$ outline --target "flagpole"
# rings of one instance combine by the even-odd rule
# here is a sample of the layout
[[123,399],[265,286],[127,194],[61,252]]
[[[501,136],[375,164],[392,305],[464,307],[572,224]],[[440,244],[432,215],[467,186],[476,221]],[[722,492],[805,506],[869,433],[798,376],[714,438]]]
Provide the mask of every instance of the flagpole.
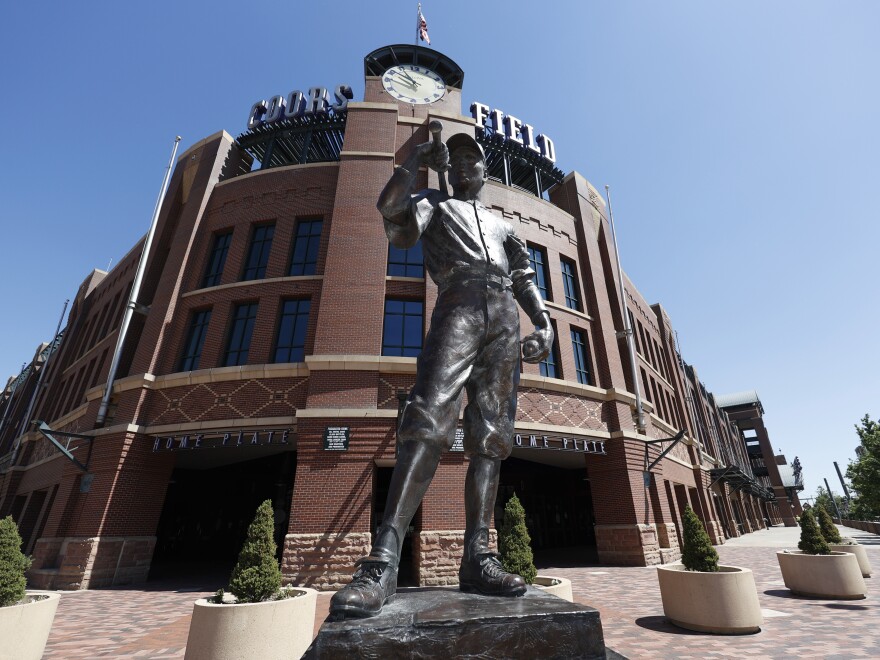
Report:
[[421,3],[418,3],[417,14],[417,24],[415,36],[414,46],[418,49],[418,43],[420,34],[421,16]]
[[609,221],[617,265],[617,271],[619,283],[619,292],[624,329],[623,334],[627,343],[637,414],[637,427],[640,432],[646,432],[646,421],[643,409],[636,359],[636,350],[634,342],[634,331],[630,322],[620,259],[617,243],[611,203],[610,187],[605,185]]
[[118,333],[116,347],[111,362],[102,398],[99,407],[95,423],[95,428],[102,427],[107,418],[114,382],[124,346],[127,338],[127,333],[134,311],[139,308],[138,299],[153,239],[156,231],[163,202],[167,191],[172,169],[179,144],[182,138],[176,135],[173,147],[153,213],[150,227],[145,240],[140,259],[137,266],[135,276]]

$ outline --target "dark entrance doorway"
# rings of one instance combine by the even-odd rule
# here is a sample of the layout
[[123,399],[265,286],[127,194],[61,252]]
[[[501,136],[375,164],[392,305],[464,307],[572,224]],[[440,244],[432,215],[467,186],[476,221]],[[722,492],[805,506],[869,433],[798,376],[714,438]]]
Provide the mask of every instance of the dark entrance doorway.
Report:
[[[257,508],[266,499],[272,500],[275,517],[275,539],[280,559],[287,526],[296,466],[296,453],[291,451],[216,466],[217,454],[225,450],[214,450],[211,462],[201,468],[197,465],[195,453],[181,466],[181,460],[171,476],[157,532],[157,541],[150,572],[150,580],[182,576],[216,576],[222,587],[228,579]],[[221,459],[234,459],[233,449]]]
[[597,563],[592,496],[585,467],[562,468],[511,457],[502,462],[500,483],[495,510],[496,527],[500,529],[503,519],[503,511],[508,499],[515,493],[525,509],[527,526],[531,537],[536,566],[551,566],[581,565]]

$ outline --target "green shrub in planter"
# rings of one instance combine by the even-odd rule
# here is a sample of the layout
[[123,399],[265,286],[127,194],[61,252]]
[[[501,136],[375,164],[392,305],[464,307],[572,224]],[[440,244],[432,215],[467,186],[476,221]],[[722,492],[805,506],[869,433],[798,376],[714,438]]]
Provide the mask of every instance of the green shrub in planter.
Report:
[[532,584],[537,574],[531,547],[531,541],[525,521],[525,512],[515,493],[508,501],[505,507],[503,524],[499,533],[499,549],[503,568],[507,571],[520,575],[528,584]]
[[822,535],[826,542],[830,544],[837,544],[841,543],[841,536],[828,511],[824,506],[820,505],[816,507],[819,527]]
[[703,525],[691,507],[687,505],[684,512],[683,527],[683,537],[682,562],[687,570],[702,572],[718,572],[718,555]]
[[31,560],[21,552],[22,541],[16,525],[10,515],[0,521],[0,607],[12,605],[20,601],[25,597],[26,579],[24,574],[31,564]]
[[804,554],[819,555],[826,555],[830,554],[830,548],[822,535],[811,510],[807,509],[803,513],[800,520],[801,534],[798,547]]
[[255,517],[248,529],[247,536],[230,579],[229,590],[237,599],[239,603],[252,603],[259,602],[272,598],[281,587],[281,573],[275,557],[276,547],[274,540],[274,520],[271,500],[267,500],[259,506]]

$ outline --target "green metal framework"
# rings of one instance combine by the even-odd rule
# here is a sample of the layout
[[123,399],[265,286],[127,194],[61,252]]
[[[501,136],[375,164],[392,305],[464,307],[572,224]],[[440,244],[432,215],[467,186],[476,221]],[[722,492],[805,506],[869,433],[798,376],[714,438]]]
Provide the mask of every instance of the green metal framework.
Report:
[[551,187],[562,182],[565,174],[545,157],[529,148],[494,132],[478,130],[475,137],[485,150],[487,171],[490,179],[543,198]]
[[713,479],[713,485],[720,480],[726,482],[733,490],[745,492],[753,495],[765,501],[770,501],[775,500],[775,494],[769,489],[762,486],[755,481],[739,467],[735,465],[731,465],[724,467],[715,468],[710,471],[710,475]]
[[259,163],[259,170],[287,165],[339,161],[343,143],[347,113],[337,114],[316,114],[281,120],[268,124],[263,124],[240,135],[237,139],[238,144]]

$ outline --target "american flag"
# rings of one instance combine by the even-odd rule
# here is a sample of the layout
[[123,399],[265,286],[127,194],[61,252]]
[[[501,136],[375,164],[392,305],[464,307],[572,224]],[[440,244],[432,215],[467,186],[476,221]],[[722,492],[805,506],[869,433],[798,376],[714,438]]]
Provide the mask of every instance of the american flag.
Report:
[[418,14],[418,31],[420,39],[430,45],[430,39],[428,33],[428,26],[426,21],[421,11],[421,6],[419,3]]

